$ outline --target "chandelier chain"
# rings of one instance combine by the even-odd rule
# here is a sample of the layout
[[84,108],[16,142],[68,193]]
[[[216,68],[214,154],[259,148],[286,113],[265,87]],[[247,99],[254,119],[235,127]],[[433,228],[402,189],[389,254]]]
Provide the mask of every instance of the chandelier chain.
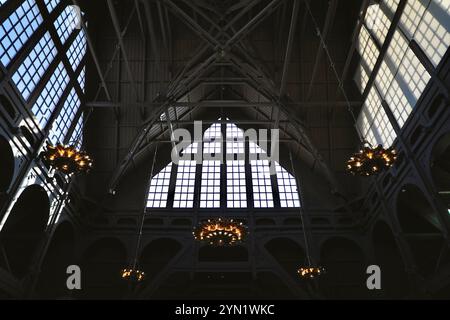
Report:
[[[303,235],[304,239],[305,247],[306,254],[308,265],[312,265],[311,261],[311,257],[309,247],[309,243],[308,238],[306,234],[306,230],[304,220],[304,211],[302,205],[303,207],[303,201],[301,201],[299,208],[301,223],[303,231]],[[297,186],[300,186],[299,181],[299,180],[296,175],[294,166],[293,161],[291,149],[289,147],[289,154],[293,176],[295,177],[297,184]],[[301,200],[303,200],[301,194],[300,190],[296,190],[299,194]]]
[[324,38],[319,28],[316,20],[310,8],[308,1],[305,1],[306,8],[311,17],[313,23],[317,34],[320,40],[320,44],[323,48],[326,54],[329,61],[330,66],[332,69],[338,83],[338,86],[342,93],[344,99],[347,105],[347,108],[353,120],[355,129],[357,133],[358,137],[361,142],[365,142],[364,136],[358,127],[357,122],[357,118],[351,105],[344,87],[343,81],[340,77],[336,69],[335,64],[332,58],[327,46]]
[[[133,263],[133,270],[136,270],[137,266],[139,252],[142,236],[146,210],[146,206],[144,204],[144,208],[142,213],[138,231],[137,236],[136,246],[134,258]],[[156,143],[155,146],[155,152],[153,158],[151,169],[150,178],[150,184],[153,177],[154,168],[158,151],[158,143]]]

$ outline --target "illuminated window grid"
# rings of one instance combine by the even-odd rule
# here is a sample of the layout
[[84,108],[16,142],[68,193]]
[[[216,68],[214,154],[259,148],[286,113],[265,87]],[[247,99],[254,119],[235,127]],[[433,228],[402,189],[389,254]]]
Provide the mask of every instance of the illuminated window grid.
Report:
[[384,12],[383,8],[380,6],[384,6],[383,3],[379,5],[375,4],[368,7],[367,12],[365,18],[366,24],[373,32],[373,33],[381,45],[384,41],[391,23],[388,17]]
[[377,92],[375,87],[372,87],[369,92],[366,100],[363,106],[367,113],[368,119],[375,119],[375,116],[378,110],[381,106],[381,100]]
[[373,124],[371,130],[375,136],[378,144],[382,144],[384,148],[391,147],[396,137],[395,131],[394,130],[383,108],[380,108],[376,116]]
[[367,30],[363,25],[358,38],[358,44],[357,49],[359,54],[361,58],[361,62],[355,75],[354,79],[357,85],[361,92],[363,92],[369,79],[368,74],[372,71],[378,57],[379,52],[373,40]]
[[379,53],[379,51],[372,37],[369,37],[368,41],[363,54],[361,58],[365,61],[368,67],[370,73],[372,71],[378,57]]
[[178,166],[177,174],[176,179],[174,199],[173,208],[193,208],[194,191],[195,181],[196,165],[196,161],[192,160],[180,160]]
[[220,173],[221,167],[220,169],[221,162],[218,160],[204,160],[202,166],[201,186],[200,201],[200,208],[220,208],[220,188],[221,184]]
[[373,145],[376,145],[378,140],[375,135],[372,125],[374,123],[378,110],[381,106],[381,100],[376,91],[375,87],[372,87],[360,113],[357,122],[358,127],[363,135],[365,139]]
[[361,132],[365,139],[371,143],[374,141],[369,139],[368,139],[367,135],[370,129],[370,126],[373,121],[368,120],[367,111],[368,110],[362,109],[358,117],[357,122],[357,126],[360,132]]
[[432,0],[429,5],[423,16],[421,21],[417,28],[416,32],[414,34],[414,38],[426,54],[435,67],[437,66],[446,52],[450,44],[449,20],[450,10],[450,2],[447,0]]
[[386,62],[386,57],[385,57],[375,78],[375,84],[379,90],[381,95],[384,96],[386,95],[392,81],[394,77],[394,74],[395,70],[391,70]]
[[403,58],[396,77],[399,83],[403,82],[406,86],[406,89],[403,90],[405,95],[410,98],[413,108],[420,97],[431,77],[419,60],[415,55],[412,50],[408,48]]
[[4,21],[0,25],[0,60],[5,67],[7,66],[42,22],[43,21],[38,8],[34,0],[26,0]]
[[226,145],[226,149],[228,154],[241,154],[245,153],[244,140],[244,135],[243,130],[238,128],[235,124],[227,123],[226,130],[227,141]]
[[56,55],[57,51],[51,38],[49,33],[47,32],[39,41],[19,67],[17,71],[13,74],[12,79],[25,100],[27,100],[41,78]]
[[7,2],[9,0],[0,0],[0,6]]
[[60,0],[44,0],[46,6],[48,11],[51,12],[53,11],[55,7],[59,4]]
[[367,44],[368,40],[370,36],[367,30],[364,25],[363,25],[358,36],[358,38],[357,51],[361,57]]
[[150,184],[147,202],[147,208],[165,208],[167,205],[167,201],[170,182],[170,179],[172,167],[172,163],[170,163],[164,168],[156,175],[151,179]]
[[67,51],[67,55],[70,63],[74,71],[75,71],[85,55],[87,46],[85,34],[83,30],[81,30]]
[[251,169],[252,177],[252,182],[254,202],[254,208],[268,208],[274,206],[270,174],[269,160],[250,160]]
[[214,123],[213,125],[206,130],[204,134],[204,138],[203,153],[206,154],[217,154],[221,153],[222,147],[221,136],[222,138],[221,128],[221,124],[219,123]]
[[255,142],[249,141],[249,152],[252,154],[265,154],[266,152],[257,144]]
[[64,10],[59,16],[54,23],[57,33],[63,45],[68,38],[79,22],[79,18],[76,9],[72,6],[67,6]]
[[207,140],[215,138],[222,138],[221,125],[220,123],[214,123],[205,131],[204,135],[204,139]]
[[277,181],[280,199],[280,207],[300,207],[300,202],[298,190],[296,180],[294,176],[293,176],[278,163],[276,161],[276,167]]
[[371,124],[374,122],[369,120],[367,116],[367,115],[364,111],[360,113],[357,123],[358,127],[360,131],[363,135],[365,140],[372,144],[373,145],[377,145],[377,139],[374,134],[373,130],[371,130]]
[[63,141],[76,114],[80,105],[80,101],[76,92],[75,89],[72,89],[64,104],[62,109],[58,116],[54,122],[49,137],[50,141],[54,144],[58,143]]
[[32,111],[38,124],[41,129],[43,129],[47,123],[56,105],[59,101],[61,96],[69,81],[69,77],[64,67],[62,61],[57,67],[42,91],[40,95],[32,107]]
[[383,0],[384,7],[385,6],[386,6],[390,12],[390,16],[392,16],[394,15],[396,11],[400,0]]
[[79,75],[77,79],[78,82],[83,92],[85,92],[85,83],[86,77],[85,79],[86,73],[86,67],[84,66],[82,70],[81,70]]
[[198,144],[199,143],[195,142],[191,144],[186,147],[182,152],[182,154],[196,154],[198,151]]
[[369,79],[369,77],[362,63],[358,65],[356,70],[355,73],[354,80],[357,85],[357,86],[361,93],[363,92],[367,83]]
[[416,31],[418,26],[422,19],[424,13],[430,1],[428,0],[408,0],[403,11],[402,15],[400,19],[399,25],[401,29],[406,35],[410,39],[412,39],[414,34]]
[[405,96],[397,81],[395,79],[391,85],[388,92],[385,97],[386,102],[389,106],[399,126],[402,127],[406,121],[412,110],[412,108]]
[[386,94],[385,99],[393,113],[400,127],[402,127],[411,113],[427,84],[430,79],[430,76],[418,59],[409,48],[403,59],[395,79],[392,83],[387,94]]
[[80,149],[83,143],[83,135],[82,133],[84,125],[83,122],[83,115],[81,115],[78,120],[71,137],[70,140],[72,142],[76,142],[75,146],[79,149]]
[[226,164],[227,174],[227,208],[246,208],[247,206],[246,184],[245,175],[245,160],[228,160]]

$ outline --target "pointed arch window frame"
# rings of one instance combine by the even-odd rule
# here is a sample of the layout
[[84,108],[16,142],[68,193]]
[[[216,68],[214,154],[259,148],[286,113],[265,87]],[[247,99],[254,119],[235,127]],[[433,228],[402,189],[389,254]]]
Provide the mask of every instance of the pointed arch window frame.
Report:
[[[192,205],[184,206],[177,204],[175,207],[173,202],[180,198],[175,196],[179,172],[177,164],[170,162],[166,165],[171,166],[170,182],[166,198],[166,207],[152,207],[147,205],[146,210],[165,210],[169,209],[180,210],[197,210],[201,211],[208,210],[221,210],[223,209],[235,211],[277,209],[294,209],[302,206],[300,193],[301,191],[296,178],[285,168],[277,161],[276,166],[281,168],[290,175],[290,180],[295,182],[295,186],[298,197],[296,202],[300,206],[284,205],[280,202],[280,195],[278,183],[280,179],[278,176],[279,170],[274,175],[270,175],[270,184],[273,206],[267,206],[255,205],[253,183],[252,164],[250,160],[250,152],[258,154],[266,152],[260,147],[257,142],[250,141],[246,138],[243,142],[244,146],[244,163],[245,181],[244,185],[246,190],[245,197],[239,197],[246,200],[246,206],[227,206],[230,200],[227,176],[230,165],[228,162],[235,161],[239,158],[226,151],[234,149],[229,146],[237,143],[227,137],[227,125],[231,124],[240,130],[244,131],[227,118],[227,121],[220,121],[204,128],[202,138],[201,147],[195,144],[201,142],[194,142],[182,151],[193,154],[195,152],[204,152],[205,148],[205,144],[211,144],[210,138],[205,138],[205,134],[209,128],[220,123],[221,132],[224,139],[221,140],[223,155],[223,160],[220,166],[220,206],[215,205],[210,207],[206,206],[201,206],[201,194],[203,166],[204,158],[202,162],[195,164],[195,178],[190,177],[194,182]],[[152,179],[161,172],[157,172],[149,179]],[[161,171],[164,171],[166,167],[162,167]],[[148,190],[148,197],[150,197],[150,190]],[[192,161],[195,162],[194,156]]]

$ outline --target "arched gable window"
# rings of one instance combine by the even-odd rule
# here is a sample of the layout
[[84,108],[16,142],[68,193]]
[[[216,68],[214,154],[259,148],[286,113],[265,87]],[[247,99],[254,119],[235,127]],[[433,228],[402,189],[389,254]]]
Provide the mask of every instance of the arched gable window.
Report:
[[[224,207],[233,209],[252,208],[285,208],[300,207],[300,198],[295,177],[291,174],[277,162],[275,162],[275,175],[270,175],[270,160],[258,155],[266,155],[266,151],[253,141],[244,141],[244,131],[231,122],[224,122],[214,123],[205,131],[200,149],[197,141],[182,150],[182,154],[196,154],[201,151],[204,156],[202,161],[198,163],[195,159],[189,160],[181,160],[176,164],[171,162],[151,179],[148,195],[147,208],[219,208]],[[207,158],[206,155],[213,155],[221,154],[222,150],[226,150],[222,158]],[[227,139],[221,139],[224,134]],[[250,153],[252,157],[245,155]]]

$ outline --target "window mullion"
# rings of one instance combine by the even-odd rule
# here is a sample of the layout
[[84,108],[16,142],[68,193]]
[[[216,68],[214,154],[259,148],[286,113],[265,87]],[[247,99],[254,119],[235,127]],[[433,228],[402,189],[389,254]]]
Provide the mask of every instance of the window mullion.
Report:
[[167,203],[167,208],[173,208],[173,204],[175,192],[175,187],[177,179],[175,178],[177,177],[178,165],[174,163],[172,165],[171,175],[170,178],[168,194]]
[[227,156],[226,147],[227,140],[226,131],[226,123],[221,123],[222,145],[221,152],[222,160],[220,164],[221,171],[220,174],[221,183],[220,184],[220,207],[222,208],[226,208],[227,206],[227,187],[226,166],[226,160]]
[[254,207],[254,203],[252,179],[252,174],[250,162],[250,156],[249,139],[245,139],[244,141],[245,155],[245,163],[246,183],[247,202],[247,206],[248,208],[252,208]]
[[[271,167],[275,168],[275,174],[270,174],[270,178],[272,186],[273,199],[274,203],[274,207],[280,207],[280,198],[278,184],[276,172],[276,165],[275,160],[270,160],[269,164],[269,168]],[[271,147],[272,141],[269,141],[269,143],[268,150],[272,150]]]

